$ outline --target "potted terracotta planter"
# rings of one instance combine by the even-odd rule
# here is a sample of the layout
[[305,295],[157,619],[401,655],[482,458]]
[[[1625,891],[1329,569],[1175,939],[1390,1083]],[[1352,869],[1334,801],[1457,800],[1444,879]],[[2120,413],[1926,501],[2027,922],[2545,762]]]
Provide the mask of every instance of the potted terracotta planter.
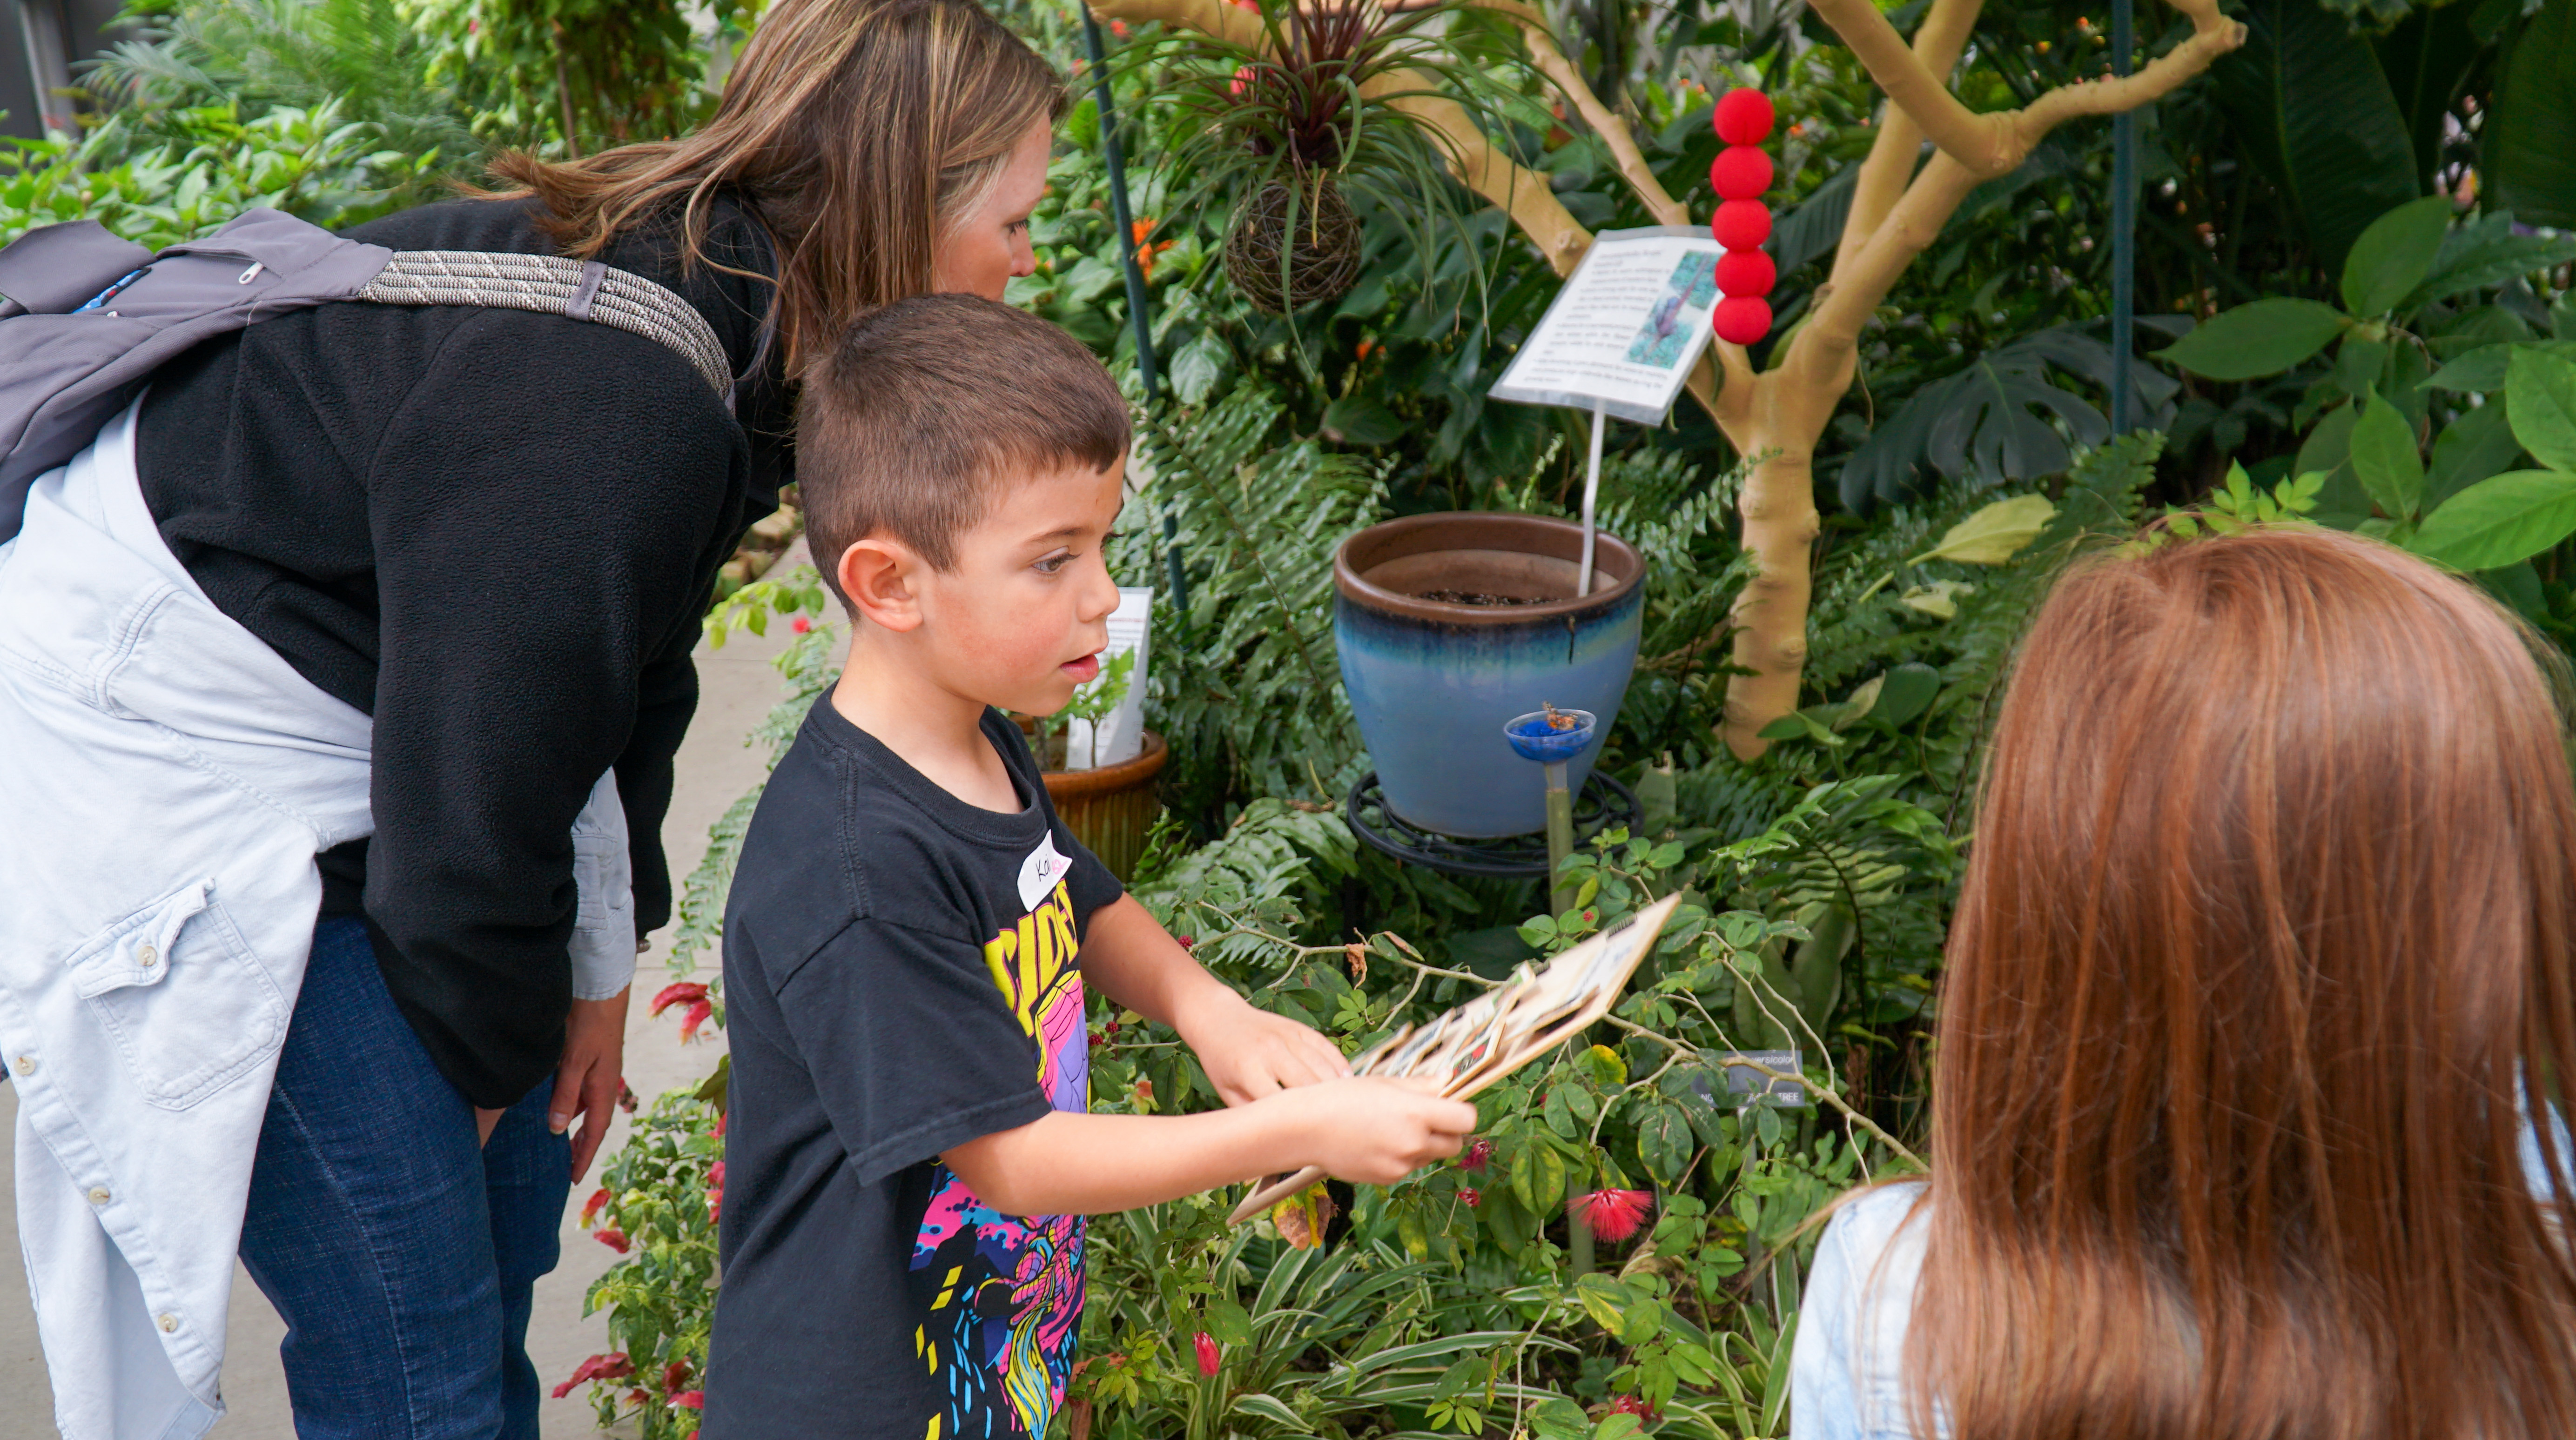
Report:
[[[1161,809],[1155,783],[1169,756],[1164,738],[1148,728],[1139,754],[1126,761],[1093,769],[1045,771],[1042,778],[1056,810],[1081,843],[1103,861],[1123,883],[1130,879],[1149,829]],[[1042,763],[1062,756],[1040,756]]]
[[[1641,634],[1644,564],[1633,547],[1607,534],[1598,535],[1591,594],[1575,595],[1582,529],[1568,520],[1505,513],[1457,512],[1406,517],[1363,529],[1342,542],[1335,556],[1335,633],[1346,687],[1388,809],[1416,828],[1462,839],[1495,838],[1541,831],[1547,820],[1541,767],[1515,755],[1503,734],[1509,720],[1545,706],[1593,712],[1607,734],[1633,671]],[[1578,794],[1599,752],[1596,746],[1573,761],[1568,783]]]

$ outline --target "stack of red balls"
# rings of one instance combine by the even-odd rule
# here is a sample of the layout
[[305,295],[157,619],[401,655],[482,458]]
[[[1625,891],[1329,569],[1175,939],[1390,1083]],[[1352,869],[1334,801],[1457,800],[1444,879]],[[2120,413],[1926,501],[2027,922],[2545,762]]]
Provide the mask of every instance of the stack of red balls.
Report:
[[1726,146],[1712,163],[1711,184],[1721,202],[1712,221],[1712,234],[1725,251],[1715,267],[1715,284],[1724,297],[1713,310],[1712,325],[1718,337],[1738,345],[1751,344],[1769,332],[1773,316],[1766,299],[1776,279],[1774,261],[1760,248],[1770,233],[1771,214],[1760,199],[1773,180],[1773,161],[1759,146],[1769,135],[1775,118],[1772,103],[1758,90],[1737,87],[1719,100],[1714,113],[1714,129]]

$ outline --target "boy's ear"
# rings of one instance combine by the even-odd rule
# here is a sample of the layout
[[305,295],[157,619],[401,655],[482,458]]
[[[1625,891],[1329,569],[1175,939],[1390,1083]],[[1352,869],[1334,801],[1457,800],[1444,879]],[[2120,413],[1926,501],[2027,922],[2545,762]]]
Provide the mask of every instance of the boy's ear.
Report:
[[902,542],[877,532],[848,545],[837,563],[835,579],[854,612],[874,624],[891,631],[902,632],[918,627],[923,618],[912,578],[925,567],[919,556]]

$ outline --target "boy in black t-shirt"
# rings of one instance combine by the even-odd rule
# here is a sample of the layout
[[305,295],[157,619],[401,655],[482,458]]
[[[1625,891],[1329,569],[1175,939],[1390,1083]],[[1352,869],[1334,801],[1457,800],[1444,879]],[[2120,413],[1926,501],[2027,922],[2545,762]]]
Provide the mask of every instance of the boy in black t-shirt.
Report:
[[[1046,715],[1096,674],[1116,593],[1100,552],[1121,505],[1128,418],[1116,389],[1088,351],[1043,321],[981,299],[948,294],[899,302],[863,318],[803,384],[798,469],[814,556],[852,617],[848,666],[773,773],[744,845],[725,920],[725,963],[732,1065],[720,1295],[708,1369],[703,1440],[1037,1436],[1062,1400],[1083,1301],[1083,1214],[1130,1208],[1309,1163],[1362,1183],[1387,1183],[1458,1148],[1475,1108],[1390,1082],[1354,1078],[1323,1036],[1249,1004],[1198,966],[1055,817],[1021,733],[994,708]],[[1231,1109],[1178,1117],[1088,1115],[1085,986],[1175,1027]]]

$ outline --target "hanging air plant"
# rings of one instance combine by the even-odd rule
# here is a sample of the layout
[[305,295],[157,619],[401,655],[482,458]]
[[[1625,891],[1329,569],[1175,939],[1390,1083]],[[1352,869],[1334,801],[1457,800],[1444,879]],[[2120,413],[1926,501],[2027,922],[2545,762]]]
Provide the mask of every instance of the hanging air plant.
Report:
[[1466,235],[1446,138],[1416,112],[1428,104],[1461,104],[1492,133],[1507,133],[1501,110],[1518,98],[1458,50],[1461,38],[1497,34],[1472,22],[1464,0],[1439,0],[1417,9],[1391,10],[1371,0],[1237,0],[1241,13],[1224,36],[1173,34],[1130,48],[1128,63],[1155,65],[1160,99],[1178,111],[1175,139],[1156,157],[1181,209],[1219,201],[1233,206],[1225,247],[1226,273],[1241,295],[1266,313],[1286,315],[1345,294],[1360,276],[1367,232],[1350,196],[1376,200],[1380,211],[1399,217],[1417,251],[1427,257],[1442,221]]

